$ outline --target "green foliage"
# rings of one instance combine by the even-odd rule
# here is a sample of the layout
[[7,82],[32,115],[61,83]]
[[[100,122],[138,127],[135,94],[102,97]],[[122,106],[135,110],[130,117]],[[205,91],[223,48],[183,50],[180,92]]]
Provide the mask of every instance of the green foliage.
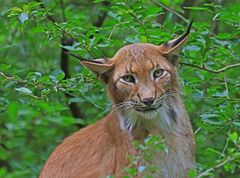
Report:
[[[155,176],[154,175],[162,173],[162,168],[158,165],[154,165],[152,161],[153,161],[154,157],[156,154],[160,154],[164,152],[167,153],[168,151],[163,139],[158,135],[148,135],[144,140],[143,144],[138,141],[134,141],[134,146],[138,153],[135,155],[129,155],[130,165],[124,169],[127,175],[123,177],[126,178],[141,177],[148,178],[152,178]],[[141,154],[143,156],[140,156],[140,152]]]
[[[111,0],[110,5],[102,0],[88,1],[43,1],[42,3],[25,0],[20,1],[13,0],[2,2],[0,17],[0,118],[0,177],[13,178],[37,177],[43,164],[53,149],[66,137],[81,127],[92,123],[106,115],[110,108],[110,104],[105,94],[104,86],[98,81],[94,75],[83,69],[75,59],[69,58],[69,65],[70,72],[68,76],[60,69],[61,47],[88,59],[113,56],[119,48],[129,43],[146,42],[160,44],[171,39],[177,34],[181,34],[185,29],[187,21],[194,18],[195,20],[189,41],[183,49],[179,65],[179,73],[183,87],[183,97],[192,122],[196,137],[197,147],[197,172],[193,170],[189,172],[190,177],[228,178],[239,177],[240,173],[240,119],[240,77],[239,73],[240,63],[239,37],[240,33],[240,7],[237,0],[223,1],[200,1],[176,0],[172,1],[142,0],[127,1],[123,0]],[[74,118],[69,107],[70,104],[77,104],[83,117]],[[154,137],[145,144],[151,148],[162,148],[161,144],[155,145]],[[133,176],[142,171],[146,171],[146,167],[141,167],[137,170],[131,168],[128,173]],[[151,151],[145,151],[146,159],[151,159]],[[144,146],[137,145],[144,150]],[[73,43],[67,43],[68,39]]]

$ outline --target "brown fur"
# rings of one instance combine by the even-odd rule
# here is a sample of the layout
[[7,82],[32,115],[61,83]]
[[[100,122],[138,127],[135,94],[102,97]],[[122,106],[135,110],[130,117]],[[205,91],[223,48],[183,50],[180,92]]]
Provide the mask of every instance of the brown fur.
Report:
[[[169,151],[168,153],[161,153],[156,155],[152,163],[162,167],[163,171],[154,176],[158,178],[186,178],[189,170],[194,167],[195,163],[194,157],[195,147],[194,137],[189,119],[179,94],[179,86],[177,76],[177,70],[175,65],[170,58],[173,51],[175,55],[177,49],[187,40],[185,38],[174,46],[174,49],[167,53],[169,46],[165,50],[163,45],[159,47],[151,44],[137,44],[126,46],[119,50],[113,58],[101,64],[92,62],[80,62],[86,67],[99,75],[106,83],[109,96],[113,103],[113,108],[110,114],[95,124],[87,127],[77,132],[65,139],[63,143],[56,148],[45,164],[39,178],[99,178],[114,175],[117,177],[121,177],[126,174],[123,169],[129,165],[128,155],[132,155],[141,154],[131,145],[134,139],[141,141],[149,134],[160,134],[164,139]],[[164,96],[163,103],[156,112],[148,114],[144,112],[137,112],[134,108],[132,103],[129,110],[125,105],[123,110],[116,105],[125,102],[133,101],[141,108],[146,108],[142,102],[144,99],[153,97],[157,103]],[[156,68],[160,68],[166,71],[166,75],[156,80],[152,78],[152,71]],[[134,84],[132,84],[121,80],[122,75],[127,75],[129,74],[134,75],[138,81]]]
[[95,124],[85,128],[75,133],[71,136],[65,139],[61,145],[57,147],[46,163],[40,176],[44,178],[85,178],[103,177],[109,175],[121,175],[124,167],[128,161],[126,154],[132,154],[135,152],[131,147],[131,142],[126,133],[123,132],[118,126],[118,120],[114,118],[114,114],[111,114],[104,119],[100,121]]

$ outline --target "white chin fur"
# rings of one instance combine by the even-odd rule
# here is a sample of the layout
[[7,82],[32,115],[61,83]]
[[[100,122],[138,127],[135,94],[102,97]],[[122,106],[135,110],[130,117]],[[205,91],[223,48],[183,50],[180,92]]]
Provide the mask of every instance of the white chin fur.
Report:
[[153,110],[155,111],[151,111],[143,112],[135,111],[136,113],[137,114],[141,116],[145,119],[154,119],[158,116],[159,112],[158,114],[159,111],[157,110]]
[[155,111],[143,112],[139,112],[133,109],[129,109],[120,113],[119,112],[118,118],[120,121],[120,126],[122,130],[131,131],[135,128],[141,126],[148,127],[149,125],[153,125],[160,129],[162,131],[164,131],[169,132],[174,126],[174,121],[177,117],[179,113],[180,114],[178,110],[180,108],[175,108],[174,111],[176,114],[176,118],[171,118],[171,115],[170,115],[168,110],[169,106],[165,103],[166,104]]

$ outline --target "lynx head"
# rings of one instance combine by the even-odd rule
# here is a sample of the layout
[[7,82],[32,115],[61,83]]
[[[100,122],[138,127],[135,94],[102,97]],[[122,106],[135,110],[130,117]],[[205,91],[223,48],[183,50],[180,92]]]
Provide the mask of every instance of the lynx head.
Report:
[[176,66],[178,62],[178,53],[187,40],[189,35],[190,29],[192,23],[191,22],[186,32],[178,38],[165,43],[159,46],[151,44],[134,44],[128,45],[120,49],[111,59],[107,60],[86,61],[86,60],[81,61],[81,64],[96,74],[106,83],[109,95],[114,105],[113,109],[118,110],[119,117],[123,120],[122,127],[125,128],[132,129],[136,123],[140,120],[163,118],[165,126],[170,124],[166,117],[174,119],[176,119],[178,112],[180,112],[174,105],[174,103],[178,102],[178,93],[179,87],[177,79],[177,75]]

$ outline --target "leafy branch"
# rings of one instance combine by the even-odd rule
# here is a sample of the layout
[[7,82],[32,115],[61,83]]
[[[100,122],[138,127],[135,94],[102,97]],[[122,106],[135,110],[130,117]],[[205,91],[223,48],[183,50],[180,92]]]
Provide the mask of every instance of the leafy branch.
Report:
[[128,13],[134,18],[135,18],[135,19],[141,26],[144,32],[144,34],[147,40],[148,43],[149,41],[149,39],[148,35],[144,22],[138,17],[137,16],[132,10],[128,9],[127,8]]
[[224,160],[218,164],[206,170],[197,176],[196,178],[200,178],[205,176],[212,171],[214,171],[214,170],[219,168],[230,162],[232,162],[236,160],[237,160],[238,157],[236,156],[237,157],[229,158],[228,158]]
[[[68,45],[72,45],[73,41],[77,40],[76,39],[73,35],[61,27],[60,27],[53,16],[47,15],[48,20],[52,22],[54,26],[55,26],[59,29],[62,34],[61,43],[62,46]],[[68,50],[62,47],[61,49],[61,53],[60,58],[61,68],[65,75],[65,79],[70,77],[69,68],[68,58],[68,54],[66,53]],[[82,113],[79,109],[76,103],[70,103],[69,105],[70,111],[71,109],[72,115],[76,118],[83,118],[83,114]],[[62,15],[63,22],[66,22],[66,17],[64,11],[64,2],[62,1],[60,1],[60,3]],[[37,2],[41,2],[41,5],[40,3],[41,8],[46,9],[44,5],[41,1],[42,0],[36,0]],[[65,96],[68,98],[72,98],[72,96],[67,93],[65,93]],[[66,36],[67,34],[70,38],[69,40]]]
[[13,80],[18,83],[26,83],[27,81],[26,80],[22,80],[22,79],[11,76],[8,76],[2,72],[0,72],[0,76],[1,76],[7,80],[9,81],[13,81]]
[[161,7],[167,11],[174,14],[175,15],[185,22],[188,22],[188,20],[183,16],[179,13],[170,8],[166,6],[162,3],[154,0],[150,0],[151,2]]
[[221,73],[234,68],[240,67],[240,63],[232,64],[216,70],[207,68],[205,67],[203,67],[196,65],[188,63],[181,62],[180,64],[191,67],[206,71],[210,72],[211,73]]

